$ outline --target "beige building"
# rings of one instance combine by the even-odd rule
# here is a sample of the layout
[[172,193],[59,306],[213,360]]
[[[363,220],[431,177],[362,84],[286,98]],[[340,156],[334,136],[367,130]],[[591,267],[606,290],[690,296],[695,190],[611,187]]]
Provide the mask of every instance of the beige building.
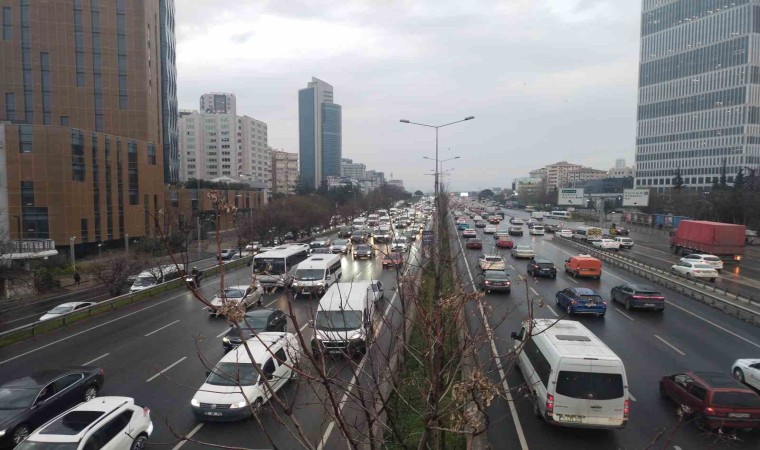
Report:
[[272,179],[272,193],[293,194],[297,186],[299,173],[298,162],[299,157],[298,153],[291,153],[280,150],[271,149],[272,159],[271,169]]
[[606,178],[608,173],[607,171],[595,169],[576,164],[572,164],[565,161],[560,161],[529,172],[530,178],[537,179],[541,179],[545,181],[547,191],[557,188],[569,187],[578,182]]

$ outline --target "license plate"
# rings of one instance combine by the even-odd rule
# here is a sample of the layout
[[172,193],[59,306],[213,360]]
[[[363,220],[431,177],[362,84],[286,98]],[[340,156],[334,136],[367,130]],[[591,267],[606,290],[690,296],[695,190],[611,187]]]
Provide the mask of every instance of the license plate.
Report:
[[647,303],[643,306],[648,307],[655,307],[655,305],[651,303]]
[[746,419],[750,417],[750,414],[748,413],[729,413],[728,416],[732,418],[739,418]]
[[559,422],[578,423],[582,421],[583,416],[573,415],[558,415],[557,417]]
[[207,411],[206,413],[205,411],[205,415],[210,416],[222,416],[222,413],[220,412]]

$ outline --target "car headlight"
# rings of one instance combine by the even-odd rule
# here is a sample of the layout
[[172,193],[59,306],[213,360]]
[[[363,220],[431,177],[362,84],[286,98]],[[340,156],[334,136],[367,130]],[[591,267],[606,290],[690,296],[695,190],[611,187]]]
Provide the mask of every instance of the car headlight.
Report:
[[0,433],[0,437],[2,437],[6,434],[6,430],[1,430]]
[[194,397],[191,401],[191,405],[195,407],[199,407],[200,406],[200,402],[195,398]]
[[362,332],[358,332],[349,337],[349,340],[363,340],[364,338],[364,336]]
[[318,286],[323,287],[325,286],[325,282],[326,281],[322,280],[315,283],[317,287]]
[[245,401],[243,401],[239,402],[230,404],[230,408],[233,409],[237,409],[242,408],[247,406],[249,404]]
[[323,337],[316,333],[315,333],[313,337],[314,340],[320,341],[324,338]]
[[223,342],[224,343],[229,344],[230,342],[229,338],[225,336],[225,338],[224,336],[222,340]]

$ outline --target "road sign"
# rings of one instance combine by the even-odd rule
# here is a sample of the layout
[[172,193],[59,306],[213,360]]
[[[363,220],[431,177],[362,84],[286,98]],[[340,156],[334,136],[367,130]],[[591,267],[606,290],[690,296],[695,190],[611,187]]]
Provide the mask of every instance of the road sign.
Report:
[[422,247],[425,248],[429,248],[433,246],[434,238],[434,232],[431,230],[424,230],[422,234]]
[[558,194],[558,205],[570,205],[582,207],[584,206],[584,189],[574,189],[560,189]]
[[636,207],[644,207],[648,206],[650,189],[624,189],[623,198],[623,206]]

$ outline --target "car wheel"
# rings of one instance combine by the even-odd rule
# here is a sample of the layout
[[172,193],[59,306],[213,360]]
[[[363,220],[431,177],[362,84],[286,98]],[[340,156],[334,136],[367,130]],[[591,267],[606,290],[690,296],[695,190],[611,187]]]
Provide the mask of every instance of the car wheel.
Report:
[[713,284],[716,280],[716,278],[710,278],[710,282],[713,282]]
[[579,273],[577,270],[573,272],[573,274],[574,278],[578,278],[579,274]]
[[692,277],[692,276],[691,272],[687,272],[686,274],[686,278],[691,279]]
[[555,302],[556,306],[561,307],[560,301],[558,297],[555,297]]
[[566,309],[566,311],[567,315],[571,315],[572,313],[572,308],[569,304]]
[[139,435],[133,442],[130,448],[130,450],[142,450],[146,448],[147,444],[147,436],[143,435]]
[[744,375],[742,370],[738,368],[735,368],[733,372],[734,376],[738,382],[745,383],[745,380]]
[[13,436],[13,442],[17,445],[26,440],[31,433],[31,430],[28,425],[24,424],[20,424],[14,431]]
[[625,309],[630,311],[631,307],[630,299],[626,299],[624,303]]
[[84,400],[82,401],[86,402],[96,398],[98,390],[97,386],[93,385],[89,386],[88,386],[84,394]]

